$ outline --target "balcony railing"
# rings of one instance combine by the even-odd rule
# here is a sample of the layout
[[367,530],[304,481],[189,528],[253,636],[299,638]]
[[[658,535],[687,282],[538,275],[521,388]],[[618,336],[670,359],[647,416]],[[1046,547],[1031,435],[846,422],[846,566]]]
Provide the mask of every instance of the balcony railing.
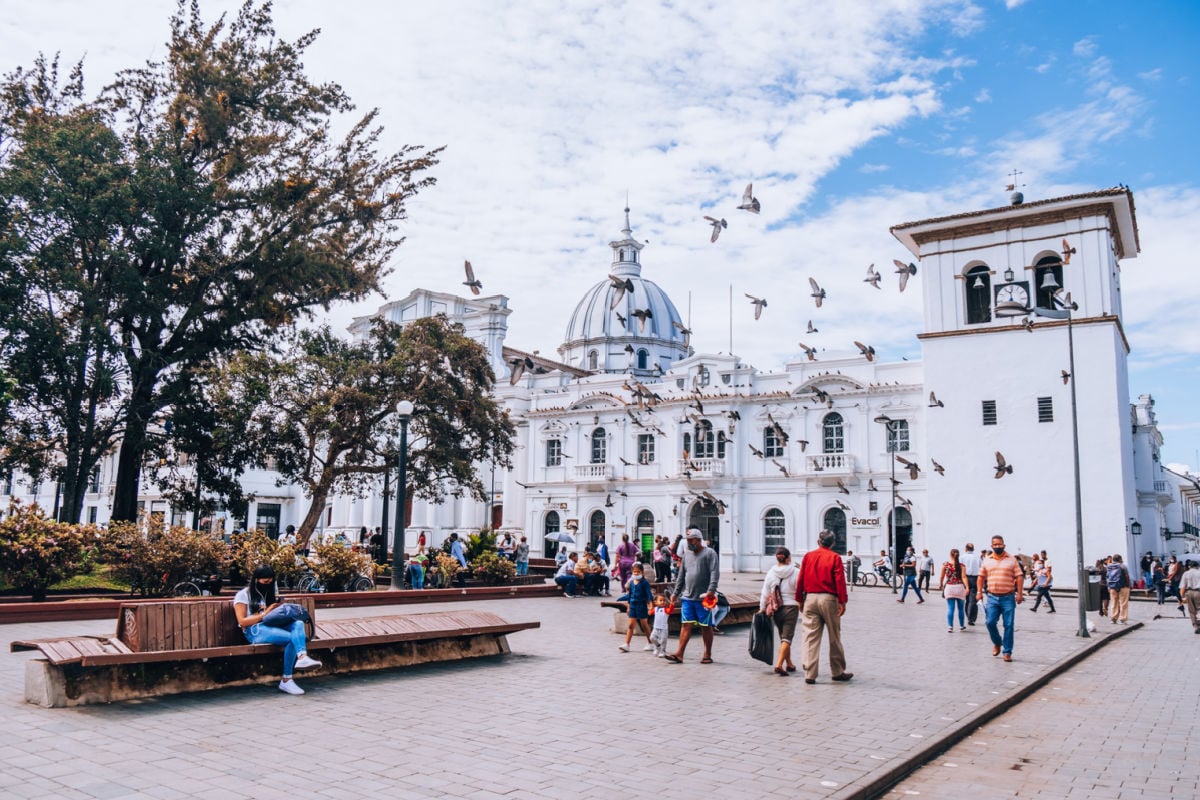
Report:
[[809,455],[806,459],[808,471],[819,473],[823,472],[832,473],[849,473],[854,471],[854,455],[843,453],[829,453],[827,454]]
[[613,476],[613,467],[609,464],[586,464],[575,466],[574,476],[576,480],[610,480]]
[[1168,482],[1163,480],[1155,480],[1154,483],[1154,491],[1159,494],[1166,494],[1168,491]]
[[678,473],[690,472],[693,477],[721,477],[725,475],[725,460],[720,458],[692,458],[677,460],[677,469]]

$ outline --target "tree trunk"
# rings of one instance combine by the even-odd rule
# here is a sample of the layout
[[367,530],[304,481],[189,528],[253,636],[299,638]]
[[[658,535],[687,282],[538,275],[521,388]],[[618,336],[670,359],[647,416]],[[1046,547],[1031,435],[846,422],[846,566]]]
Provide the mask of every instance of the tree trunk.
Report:
[[297,549],[307,547],[309,539],[316,528],[321,516],[324,512],[325,504],[329,491],[327,487],[323,484],[318,486],[313,495],[309,509],[297,532]]

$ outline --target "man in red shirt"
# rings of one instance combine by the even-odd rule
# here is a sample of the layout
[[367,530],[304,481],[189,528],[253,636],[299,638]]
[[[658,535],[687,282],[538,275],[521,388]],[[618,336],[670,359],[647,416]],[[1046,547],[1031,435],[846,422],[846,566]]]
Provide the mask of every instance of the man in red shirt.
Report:
[[848,598],[842,561],[840,556],[831,549],[836,537],[830,530],[822,530],[818,536],[819,549],[805,554],[801,562],[797,584],[796,597],[803,612],[803,644],[802,663],[807,684],[815,684],[818,672],[820,648],[824,628],[829,631],[829,657],[833,681],[844,682],[851,680],[853,673],[845,672],[845,658],[840,635],[840,618],[844,614]]

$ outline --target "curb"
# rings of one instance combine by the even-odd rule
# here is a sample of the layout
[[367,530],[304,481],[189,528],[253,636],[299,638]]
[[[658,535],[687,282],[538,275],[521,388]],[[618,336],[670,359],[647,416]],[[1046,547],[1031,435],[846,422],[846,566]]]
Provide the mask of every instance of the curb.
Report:
[[1050,682],[1111,642],[1130,634],[1144,626],[1144,622],[1136,622],[1089,645],[1055,665],[1045,673],[1008,696],[997,698],[964,720],[960,727],[929,743],[897,764],[870,778],[862,779],[869,782],[861,785],[857,782],[849,784],[837,793],[829,796],[834,800],[870,800],[881,797],[909,775],[966,738],[984,725],[1011,710]]

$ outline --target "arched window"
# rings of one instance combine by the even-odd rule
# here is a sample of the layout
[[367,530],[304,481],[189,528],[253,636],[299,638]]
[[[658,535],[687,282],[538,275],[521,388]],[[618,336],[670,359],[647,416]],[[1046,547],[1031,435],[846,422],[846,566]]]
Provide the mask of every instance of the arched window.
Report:
[[[1036,308],[1056,309],[1053,298],[1055,292],[1064,287],[1063,278],[1063,265],[1060,257],[1055,255],[1044,257],[1038,260],[1035,270],[1035,284]],[[1047,275],[1053,275],[1053,286],[1049,288],[1043,288]]]
[[692,453],[691,448],[691,433],[684,433],[682,439],[682,454],[684,458],[690,457]]
[[593,432],[591,436],[591,464],[601,464],[606,463],[606,432],[602,427],[598,427]]
[[844,453],[844,425],[842,416],[835,412],[827,415],[823,421],[823,453]]
[[625,251],[623,248],[619,250],[619,261],[623,262],[624,260],[625,262]]
[[991,322],[991,312],[992,296],[990,280],[990,268],[986,265],[980,265],[972,268],[965,274],[964,288],[965,296],[965,306],[967,315],[966,324],[978,324]]
[[648,351],[644,349],[639,349],[637,353],[637,367],[640,371],[648,368],[649,356]]
[[887,426],[887,452],[892,453],[909,451],[910,438],[909,435],[909,424],[907,420],[894,420],[891,424]]
[[652,512],[648,510],[643,510],[638,513],[636,525],[638,534],[649,533],[653,533],[655,520]]
[[598,353],[595,349],[588,352],[588,368],[594,371],[598,369]]
[[785,517],[782,511],[776,507],[766,510],[763,520],[763,533],[764,553],[772,556],[777,548],[786,545],[786,528]]
[[835,507],[826,511],[823,521],[823,528],[832,532],[835,538],[832,550],[844,556],[846,552],[846,517],[844,511],[840,508]]
[[722,431],[717,433],[717,452],[716,454],[718,459],[724,459],[726,454],[727,435]]
[[589,522],[589,541],[592,546],[596,545],[599,539],[599,536],[605,534],[606,523],[605,519],[605,515],[603,511],[597,510],[590,515]]
[[702,420],[694,427],[695,437],[695,446],[694,457],[699,458],[714,458],[715,442],[711,423],[707,420]]
[[[557,511],[550,511],[545,515],[543,532],[544,536],[555,533],[560,532],[560,518]],[[559,545],[555,540],[544,539],[544,556],[548,558],[552,558],[556,555]]]
[[709,385],[710,381],[710,373],[706,366],[701,366],[698,372],[698,386],[704,387]]

